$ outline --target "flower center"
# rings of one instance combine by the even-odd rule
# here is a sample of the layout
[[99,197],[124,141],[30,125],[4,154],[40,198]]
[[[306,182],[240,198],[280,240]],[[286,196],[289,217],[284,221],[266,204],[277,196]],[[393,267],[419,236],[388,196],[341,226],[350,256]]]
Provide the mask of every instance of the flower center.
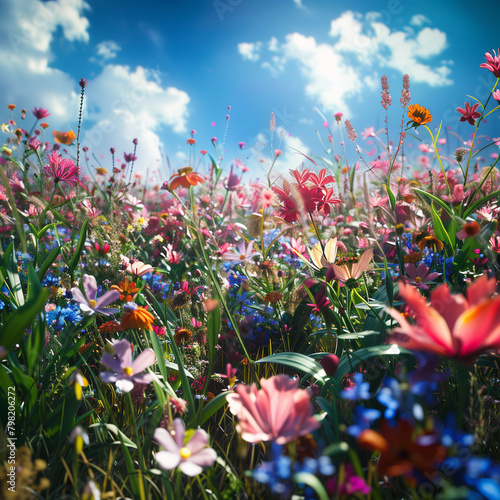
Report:
[[191,451],[186,447],[182,447],[179,451],[180,455],[182,459],[188,459],[191,455]]
[[126,375],[130,376],[134,373],[132,368],[130,367],[127,367],[123,368],[122,372]]
[[416,283],[420,283],[422,281],[421,277],[416,276],[418,277],[415,278],[415,281]]
[[92,308],[96,308],[97,304],[97,301],[93,300],[89,300],[89,306]]
[[245,260],[246,256],[245,254],[241,254],[239,258],[241,261]]

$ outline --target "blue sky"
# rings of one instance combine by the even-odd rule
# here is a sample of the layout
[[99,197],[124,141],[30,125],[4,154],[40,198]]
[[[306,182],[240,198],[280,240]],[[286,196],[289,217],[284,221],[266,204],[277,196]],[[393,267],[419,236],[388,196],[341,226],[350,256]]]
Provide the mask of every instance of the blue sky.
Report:
[[[338,110],[350,119],[358,133],[370,126],[383,127],[385,113],[380,103],[380,76],[388,77],[394,104],[389,110],[389,128],[395,141],[402,114],[399,100],[403,73],[410,73],[412,101],[431,109],[436,127],[442,118],[445,129],[467,138],[473,129],[469,124],[459,123],[456,108],[463,105],[469,93],[483,100],[496,80],[478,65],[484,61],[484,53],[500,46],[498,31],[500,8],[495,2],[478,1],[468,5],[450,0],[404,0],[336,2],[324,0],[192,0],[157,2],[78,0],[0,0],[1,13],[0,70],[0,106],[12,103],[30,110],[35,106],[49,108],[51,129],[76,130],[79,98],[78,80],[84,76],[88,83],[81,142],[108,168],[110,164],[109,147],[116,147],[118,155],[132,151],[132,139],[139,138],[137,170],[164,181],[168,176],[167,155],[171,169],[186,166],[190,154],[186,141],[192,129],[196,130],[195,158],[200,158],[199,149],[212,150],[210,139],[216,135],[220,146],[226,134],[224,158],[227,169],[236,156],[250,166],[249,178],[262,177],[273,149],[280,148],[286,153],[279,160],[282,171],[299,165],[302,161],[293,149],[312,155],[324,153],[316,137],[316,129],[326,138],[323,120],[312,108],[320,108],[333,128],[336,152],[343,154],[332,114]],[[498,114],[487,123],[486,133],[499,137]],[[275,112],[277,129],[270,140],[269,121],[271,112]],[[360,140],[363,151],[373,147]],[[350,161],[356,160],[356,154],[349,149]],[[231,108],[229,124],[226,120],[228,104]],[[239,141],[247,145],[240,151]]]

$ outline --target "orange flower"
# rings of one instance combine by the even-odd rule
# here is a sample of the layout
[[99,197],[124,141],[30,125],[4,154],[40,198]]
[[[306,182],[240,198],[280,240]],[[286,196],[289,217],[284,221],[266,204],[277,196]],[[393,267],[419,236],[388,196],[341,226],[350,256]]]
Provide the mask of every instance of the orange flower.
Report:
[[193,167],[186,167],[179,169],[177,174],[172,175],[170,179],[170,186],[167,181],[163,184],[162,189],[173,190],[181,186],[185,188],[196,185],[204,182],[204,178],[199,174],[193,171]]
[[55,142],[66,145],[71,145],[72,143],[75,139],[75,133],[72,131],[67,132],[59,131],[53,131],[54,138]]
[[121,330],[130,329],[144,329],[152,331],[152,323],[154,320],[154,316],[150,312],[134,303],[135,302],[129,302],[124,305],[125,313],[121,320],[120,327]]
[[417,104],[415,104],[408,107],[407,115],[413,123],[414,128],[415,127],[429,123],[432,121],[432,116],[429,111],[425,108]]
[[9,110],[14,110],[16,107],[17,106],[13,104],[9,104],[8,107]]
[[104,175],[108,173],[106,169],[103,167],[97,167],[96,170],[96,174],[100,175]]
[[[380,425],[380,433],[370,429],[363,430],[358,437],[358,443],[362,448],[381,451],[381,456],[378,465],[379,476],[393,477],[403,475],[412,478],[416,469],[422,473],[432,474],[435,470],[437,465],[444,460],[446,453],[446,448],[440,444],[438,439],[432,439],[429,432],[422,432],[417,436],[411,423],[406,420],[401,419],[393,426],[383,419]],[[420,438],[429,435],[428,444]]]
[[39,125],[44,129],[48,128],[49,126],[49,124],[44,122]]
[[192,145],[196,143],[196,140],[192,138],[190,138],[186,140],[187,144]]
[[116,290],[120,292],[120,300],[126,299],[127,302],[131,302],[133,299],[133,294],[137,293],[140,290],[138,289],[135,282],[130,282],[127,277],[123,283],[123,281],[119,281],[118,285],[113,285],[109,288]]
[[191,331],[185,328],[178,328],[175,333],[174,335],[174,339],[176,343],[176,344],[180,345],[181,344],[187,344],[191,339],[193,335]]
[[420,239],[417,244],[421,251],[425,248],[437,250],[442,251],[444,246],[442,242],[436,237],[432,235],[428,235]]

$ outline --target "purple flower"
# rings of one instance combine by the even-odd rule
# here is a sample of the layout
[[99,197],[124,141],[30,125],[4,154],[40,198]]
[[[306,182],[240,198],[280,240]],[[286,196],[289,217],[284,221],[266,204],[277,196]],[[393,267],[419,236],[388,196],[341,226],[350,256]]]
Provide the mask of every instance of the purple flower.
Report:
[[430,287],[426,283],[431,281],[439,276],[439,273],[434,272],[429,274],[429,268],[422,262],[417,268],[414,263],[409,263],[405,264],[405,271],[408,276],[400,276],[400,279],[407,283],[411,284],[422,290],[426,290]]
[[136,158],[133,153],[127,154],[128,153],[124,153],[124,160],[128,163],[132,162],[137,160],[137,156]]
[[117,300],[120,296],[120,292],[116,290],[109,291],[97,299],[97,285],[95,277],[86,274],[82,277],[84,293],[77,287],[73,287],[71,290],[74,300],[79,303],[81,311],[94,313],[100,313],[104,315],[110,315],[118,312],[119,309],[104,307]]
[[217,457],[215,450],[208,447],[208,434],[203,429],[197,429],[187,443],[184,443],[185,429],[184,422],[178,418],[173,421],[173,432],[169,433],[165,428],[157,428],[154,433],[154,438],[163,449],[157,453],[155,457],[160,467],[165,470],[171,470],[177,467],[185,474],[192,477],[201,473],[204,466],[209,466],[213,465]]
[[463,122],[468,121],[471,125],[475,125],[475,119],[480,117],[482,114],[476,111],[480,103],[477,103],[472,106],[467,102],[465,102],[465,110],[462,108],[456,108],[463,116],[458,119]]
[[32,111],[32,112],[37,119],[39,120],[47,117],[50,116],[50,113],[48,113],[48,109],[41,108],[37,108],[35,107]]
[[134,383],[143,384],[148,384],[153,381],[153,375],[148,373],[142,373],[148,367],[156,363],[156,357],[153,350],[149,347],[139,354],[136,359],[132,362],[132,346],[126,338],[119,341],[113,341],[113,346],[116,353],[116,357],[109,353],[104,353],[100,363],[116,372],[117,373],[105,372],[101,372],[100,375],[102,380],[107,383],[111,383],[115,382],[117,387],[121,390],[126,393],[130,392],[134,387]]

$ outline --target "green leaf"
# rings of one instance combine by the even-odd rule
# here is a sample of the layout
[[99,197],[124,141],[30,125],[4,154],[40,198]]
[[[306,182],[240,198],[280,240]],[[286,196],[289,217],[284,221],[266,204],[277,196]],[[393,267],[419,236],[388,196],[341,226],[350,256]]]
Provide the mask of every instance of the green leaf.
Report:
[[329,496],[325,488],[322,483],[318,477],[311,473],[305,472],[298,472],[293,475],[293,481],[299,484],[304,484],[310,487],[315,491],[318,496],[319,500],[329,500]]
[[226,401],[226,397],[229,392],[224,392],[219,394],[208,403],[203,409],[199,424],[201,425],[205,424],[208,420],[210,418],[220,409],[225,405]]
[[306,373],[313,377],[322,383],[327,374],[319,363],[309,357],[297,352],[285,352],[283,353],[276,353],[255,361],[255,363],[275,363],[291,367]]
[[396,209],[395,208],[395,201],[396,203],[395,197],[389,185],[387,184],[385,184],[386,190],[388,195],[392,210]]
[[449,256],[454,255],[454,247],[451,240],[449,235],[444,226],[441,217],[437,213],[434,208],[434,204],[431,202],[431,211],[433,222],[433,228],[437,238],[445,244],[446,254]]
[[60,254],[61,249],[58,245],[57,247],[53,248],[40,267],[38,271],[38,275],[41,281],[42,280],[43,280],[48,270],[52,265]]
[[89,222],[89,218],[86,218],[83,223],[80,231],[78,244],[69,264],[69,271],[72,276],[74,271],[79,261],[84,248],[87,235],[87,230]]
[[215,348],[218,342],[218,337],[220,332],[221,324],[221,309],[219,304],[215,309],[209,313],[207,325],[207,339],[209,359],[209,373],[212,373],[213,362],[215,353]]
[[423,196],[428,198],[442,207],[450,216],[450,217],[453,216],[453,212],[447,204],[440,199],[430,193],[427,192],[423,190],[417,188],[413,188],[413,191]]
[[121,440],[113,442],[113,444],[118,444],[121,442],[127,447],[134,449],[137,449],[137,445],[124,434],[116,425],[108,423],[103,422],[90,425],[89,428],[99,428],[100,430],[105,429],[111,434]]
[[395,344],[385,345],[372,346],[360,349],[354,352],[344,355],[340,361],[337,371],[334,377],[337,382],[340,384],[344,376],[353,371],[356,366],[363,361],[376,356],[397,356],[401,354],[412,354],[412,352]]
[[464,219],[475,212],[475,211],[491,199],[496,199],[500,198],[500,190],[497,190],[485,196],[468,207],[462,215]]
[[27,328],[33,323],[39,313],[43,311],[48,299],[49,295],[48,289],[44,288],[40,292],[40,294],[27,302],[22,306],[15,310],[9,315],[3,325],[0,326],[0,345],[9,350],[22,341],[26,333]]
[[25,303],[25,299],[19,275],[17,261],[14,247],[12,242],[9,246],[10,252],[6,252],[5,256],[7,276],[9,281],[10,294],[11,300],[11,304],[16,308],[20,307]]

